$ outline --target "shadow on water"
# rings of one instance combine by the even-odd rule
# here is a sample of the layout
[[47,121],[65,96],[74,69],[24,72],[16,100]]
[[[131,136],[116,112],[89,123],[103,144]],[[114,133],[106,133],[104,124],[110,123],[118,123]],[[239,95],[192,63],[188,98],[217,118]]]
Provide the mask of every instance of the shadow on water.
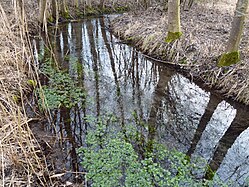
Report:
[[[61,139],[59,147],[66,153],[62,159],[66,160],[64,170],[71,171],[81,171],[78,164],[79,160],[76,153],[76,149],[82,146],[86,146],[85,137],[89,128],[94,128],[85,120],[85,116],[93,116],[97,118],[111,114],[118,117],[121,130],[127,124],[134,121],[134,112],[139,120],[149,124],[148,129],[143,129],[142,125],[138,128],[143,132],[144,138],[148,140],[148,149],[152,149],[154,139],[170,148],[183,152],[190,156],[193,163],[200,156],[205,159],[212,169],[217,170],[217,175],[224,181],[233,180],[240,185],[244,184],[246,179],[249,175],[249,148],[245,145],[249,144],[248,131],[249,121],[248,108],[233,102],[228,102],[211,93],[204,90],[186,78],[164,65],[149,60],[133,48],[122,43],[107,30],[108,20],[106,16],[98,19],[86,19],[81,22],[62,25],[57,30],[55,35],[50,35],[50,41],[53,46],[53,53],[61,69],[66,71],[77,84],[85,90],[87,94],[86,103],[79,103],[70,109],[60,108],[52,111],[52,121],[49,132],[56,133]],[[41,40],[34,47],[40,56],[44,55],[45,42]],[[197,176],[202,177],[206,175],[206,170],[196,172]],[[48,83],[46,79],[42,79],[43,85]]]

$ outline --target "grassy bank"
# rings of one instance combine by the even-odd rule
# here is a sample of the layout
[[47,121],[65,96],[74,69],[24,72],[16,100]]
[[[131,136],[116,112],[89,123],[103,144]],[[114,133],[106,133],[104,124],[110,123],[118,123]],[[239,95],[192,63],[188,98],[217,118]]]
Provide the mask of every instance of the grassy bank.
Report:
[[[1,68],[0,73],[1,76],[0,81],[0,117],[1,121],[0,126],[0,159],[1,163],[0,170],[0,186],[31,186],[35,177],[37,181],[45,181],[42,178],[46,170],[45,163],[42,157],[38,156],[40,148],[31,131],[28,125],[28,123],[33,120],[28,118],[25,111],[26,95],[31,89],[29,82],[34,79],[35,75],[32,69],[32,52],[30,51],[27,26],[27,19],[29,19],[30,26],[32,26],[32,15],[24,12],[24,7],[20,6],[16,1],[1,1],[0,6],[0,59]],[[28,7],[32,9],[32,2]]]
[[144,53],[162,62],[172,64],[176,64],[187,71],[189,76],[202,80],[208,86],[215,89],[227,97],[231,97],[236,100],[249,105],[248,71],[248,61],[249,57],[248,50],[248,21],[247,21],[241,46],[241,63],[224,68],[217,67],[217,62],[220,56],[225,50],[226,42],[229,36],[230,27],[232,20],[235,7],[235,2],[225,3],[221,2],[219,3],[200,3],[194,6],[188,11],[181,11],[181,22],[183,35],[180,40],[170,44],[165,43],[165,39],[167,32],[167,11],[160,6],[151,7],[145,11],[138,11],[134,13],[124,14],[112,22],[112,29],[114,33],[124,40],[134,45]]

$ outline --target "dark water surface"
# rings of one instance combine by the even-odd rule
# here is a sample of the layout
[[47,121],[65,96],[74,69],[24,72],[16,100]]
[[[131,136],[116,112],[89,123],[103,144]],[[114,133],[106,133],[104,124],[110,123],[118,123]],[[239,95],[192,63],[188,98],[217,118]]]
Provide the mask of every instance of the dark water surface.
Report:
[[[228,102],[201,88],[180,74],[164,65],[149,60],[130,46],[123,44],[107,30],[108,19],[105,17],[96,19],[86,19],[81,22],[64,24],[59,27],[56,35],[50,37],[50,41],[54,46],[54,52],[60,66],[69,72],[70,76],[81,86],[85,88],[88,96],[86,107],[82,107],[81,103],[69,110],[63,109],[53,110],[52,115],[54,126],[44,126],[45,130],[58,134],[61,138],[60,148],[66,153],[59,158],[66,166],[66,170],[79,170],[76,149],[85,145],[85,135],[90,126],[83,120],[85,116],[107,116],[111,114],[117,116],[121,126],[132,122],[134,118],[132,114],[136,113],[139,119],[149,124],[149,128],[144,130],[147,139],[153,138],[170,148],[174,148],[191,156],[192,162],[198,156],[205,158],[221,179],[225,181],[231,180],[242,186],[246,184],[246,179],[249,175],[249,111],[247,107],[233,102]],[[39,40],[36,44],[36,50],[40,55],[44,54],[45,42]],[[205,176],[205,172],[198,172],[199,177]]]

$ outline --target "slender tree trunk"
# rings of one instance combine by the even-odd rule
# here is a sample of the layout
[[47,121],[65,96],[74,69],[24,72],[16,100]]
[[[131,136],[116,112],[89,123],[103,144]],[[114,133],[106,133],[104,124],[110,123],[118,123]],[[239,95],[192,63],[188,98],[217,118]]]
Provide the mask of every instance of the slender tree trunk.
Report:
[[100,8],[104,9],[105,7],[105,0],[100,0],[100,5],[99,3]]
[[78,8],[79,7],[79,3],[78,0],[74,0],[73,4],[74,2],[74,7]]
[[42,25],[44,25],[46,21],[46,14],[47,4],[47,0],[40,0],[39,3],[39,23]]
[[244,26],[244,23],[248,7],[248,0],[238,0],[236,7],[235,14],[232,24],[232,27],[230,32],[230,36],[228,42],[227,48],[226,51],[229,52],[237,51],[239,48],[240,41],[242,34]]
[[61,0],[61,12],[64,17],[68,14],[67,10],[66,1],[67,0]]
[[58,6],[58,0],[52,0],[52,15],[53,19],[57,26],[59,17]]
[[143,0],[143,4],[145,9],[149,9],[148,8],[150,5],[150,0]]
[[92,6],[92,4],[91,0],[86,0],[86,5],[90,7]]
[[239,50],[239,46],[241,38],[243,33],[244,23],[246,17],[248,6],[248,4],[249,0],[238,0],[236,6],[235,14],[233,20],[231,29],[229,39],[227,44],[226,53],[222,55],[218,63],[218,66],[229,66],[229,65],[237,63],[240,59]]
[[169,43],[174,41],[181,37],[182,33],[181,31],[180,20],[180,0],[169,0],[168,3],[168,33],[166,38],[166,42]]

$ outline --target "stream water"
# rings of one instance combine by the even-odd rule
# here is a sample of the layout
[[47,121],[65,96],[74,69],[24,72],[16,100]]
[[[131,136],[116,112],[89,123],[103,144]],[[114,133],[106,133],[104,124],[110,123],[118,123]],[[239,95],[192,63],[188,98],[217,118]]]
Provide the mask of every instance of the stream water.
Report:
[[[77,147],[84,146],[86,132],[90,128],[88,123],[83,120],[85,116],[96,116],[94,117],[113,115],[118,116],[120,126],[133,122],[135,113],[141,121],[149,123],[150,129],[144,129],[144,133],[147,138],[152,137],[169,148],[178,150],[190,156],[193,161],[196,156],[202,156],[210,165],[212,169],[217,170],[217,175],[224,181],[232,180],[241,186],[245,186],[247,177],[249,177],[249,114],[249,108],[234,102],[229,102],[218,97],[214,93],[206,91],[191,81],[167,66],[150,60],[146,58],[134,48],[122,43],[106,29],[108,24],[108,17],[101,18],[87,19],[80,22],[64,24],[60,26],[55,35],[51,34],[50,41],[54,48],[54,53],[60,67],[68,73],[70,77],[86,90],[88,100],[85,107],[79,104],[70,109],[61,108],[51,111],[53,125],[45,124],[41,125],[40,130],[50,133],[59,135],[61,140],[57,147],[51,152],[58,152],[55,159],[60,160],[57,164],[57,168],[65,166],[64,170],[71,171],[81,170],[78,166],[79,161],[76,152]],[[36,55],[44,56],[46,41],[34,41],[34,50]],[[198,172],[199,177],[205,176],[205,172]],[[43,79],[43,84],[48,84],[47,80]]]

